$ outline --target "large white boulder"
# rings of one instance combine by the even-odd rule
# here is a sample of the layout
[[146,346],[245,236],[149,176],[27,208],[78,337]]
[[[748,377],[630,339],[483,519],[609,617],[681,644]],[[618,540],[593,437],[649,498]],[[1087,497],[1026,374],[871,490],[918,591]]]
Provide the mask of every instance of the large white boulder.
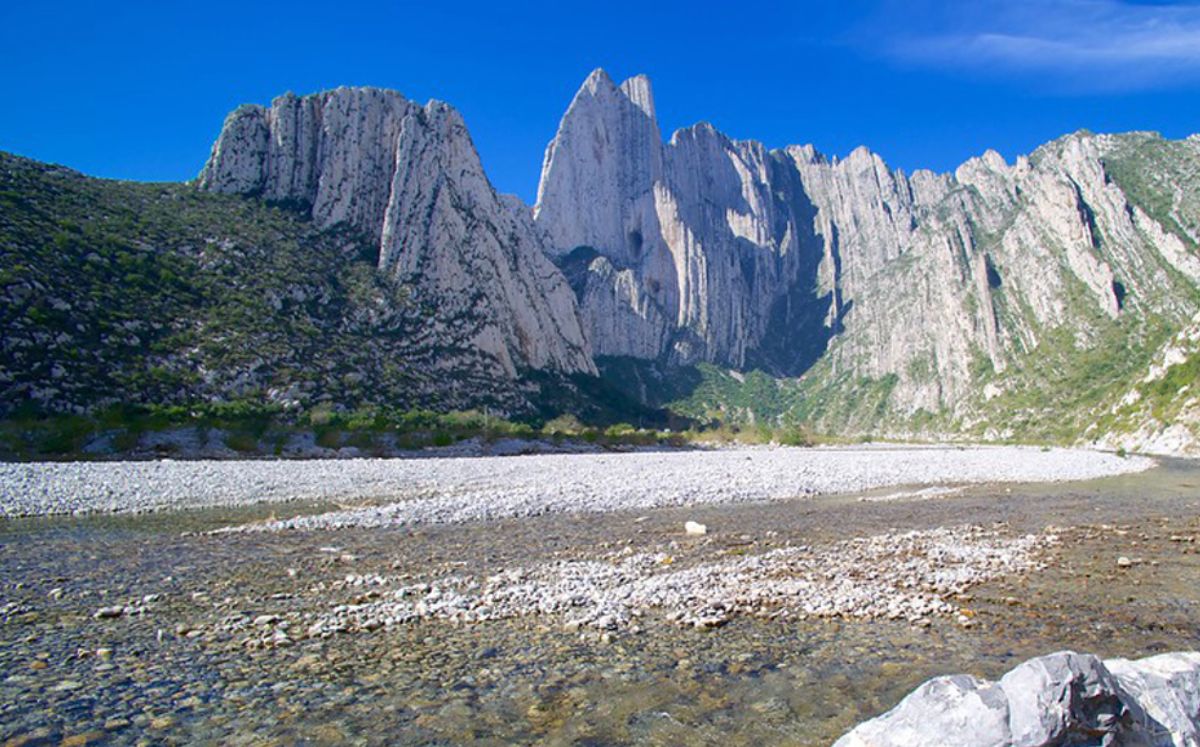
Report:
[[853,729],[835,743],[835,747],[1048,747],[1060,745],[1094,745],[1098,747],[1195,747],[1200,746],[1200,653],[1166,654],[1136,661],[1117,659],[1105,662],[1094,656],[1065,651],[1026,661],[993,684],[965,675],[934,678],[919,687],[892,710]]

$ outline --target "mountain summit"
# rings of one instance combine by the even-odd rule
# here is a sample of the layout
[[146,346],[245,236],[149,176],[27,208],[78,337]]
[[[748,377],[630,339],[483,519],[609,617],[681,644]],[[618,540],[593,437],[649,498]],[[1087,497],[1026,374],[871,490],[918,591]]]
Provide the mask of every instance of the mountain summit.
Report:
[[806,145],[778,149],[728,137],[705,122],[661,136],[649,79],[639,75],[618,84],[600,69],[583,81],[547,148],[534,208],[492,189],[460,114],[444,103],[415,104],[394,91],[354,87],[240,107],[229,115],[196,184],[154,187],[104,182],[7,156],[0,163],[0,235],[6,248],[3,407],[82,413],[128,400],[170,403],[260,397],[297,406],[367,402],[438,407],[496,406],[505,411],[547,411],[538,381],[601,377],[635,397],[702,421],[804,424],[828,432],[1087,442],[1181,451],[1197,444],[1200,402],[1188,394],[1200,362],[1200,137],[1170,142],[1152,133],[1067,135],[1010,164],[991,150],[946,174],[894,170],[866,147],[833,159]]
[[520,369],[549,369],[568,372],[595,372],[568,285],[546,259],[524,210],[515,209],[497,194],[487,178],[459,112],[438,101],[420,107],[393,91],[364,88],[343,88],[302,98],[290,94],[276,99],[269,108],[244,105],[229,116],[198,182],[202,190],[249,195],[302,206],[319,228],[347,223],[378,241],[377,267],[406,285],[416,298],[435,305],[448,333],[467,334],[477,348],[495,359],[506,376],[516,377]]
[[599,70],[579,89],[546,153],[535,217],[576,289],[585,325],[596,354],[739,369],[760,368],[779,376],[803,376],[812,398],[804,407],[836,429],[853,422],[864,428],[885,412],[896,420],[937,418],[954,429],[984,419],[995,406],[1021,400],[1021,390],[1055,388],[1036,367],[1052,353],[1063,368],[1077,365],[1076,357],[1114,345],[1138,351],[1140,361],[1163,340],[1162,331],[1185,323],[1198,309],[1197,196],[1185,186],[1200,159],[1197,139],[1171,143],[1149,134],[1067,136],[1010,165],[992,150],[963,164],[952,174],[902,173],[863,147],[843,159],[821,157],[810,145],[770,150],[756,141],[733,141],[705,123],[682,129],[661,142],[648,82],[640,75],[617,86]]

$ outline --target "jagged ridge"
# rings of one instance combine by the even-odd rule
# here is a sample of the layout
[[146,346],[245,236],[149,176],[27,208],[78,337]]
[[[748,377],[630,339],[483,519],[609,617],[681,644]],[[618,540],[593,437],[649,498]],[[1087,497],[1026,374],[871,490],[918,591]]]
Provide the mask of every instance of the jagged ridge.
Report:
[[439,307],[438,323],[470,327],[476,347],[495,358],[501,373],[513,379],[521,369],[549,369],[564,372],[595,372],[569,287],[544,256],[526,215],[501,199],[487,180],[461,116],[448,105],[436,101],[420,107],[393,91],[365,88],[343,88],[302,98],[289,94],[275,100],[270,107],[244,106],[229,115],[198,182],[203,190],[250,195],[303,206],[319,228],[347,224],[378,240],[377,267],[409,286],[415,296]]
[[[734,369],[762,368],[776,375],[804,377],[790,415],[834,429],[930,428],[1011,438],[1026,424],[1060,418],[1052,404],[1022,402],[1029,388],[1052,393],[1069,382],[1073,355],[1048,349],[1069,346],[1081,354],[1116,345],[1129,364],[1098,372],[1088,386],[1110,389],[1198,308],[1199,264],[1193,252],[1199,230],[1193,207],[1164,220],[1140,194],[1123,188],[1139,168],[1115,165],[1140,143],[1164,143],[1152,136],[1070,135],[1011,165],[992,150],[949,174],[895,171],[864,147],[841,159],[826,159],[808,145],[769,150],[755,141],[733,141],[705,123],[680,130],[662,143],[648,83],[642,76],[618,85],[596,70],[576,95],[547,151],[535,215],[557,257],[583,245],[595,252],[586,276],[576,271],[581,311],[596,354],[688,364],[707,362]],[[1003,416],[1006,407],[1036,409],[1018,423]],[[1053,351],[1064,371],[1032,366]],[[1195,138],[1172,145],[1196,158],[1200,144]],[[1174,199],[1194,207],[1197,196],[1185,190]],[[1095,408],[1103,398],[1069,403],[1076,408]],[[871,403],[867,411],[854,408],[854,399]],[[1074,412],[1068,427],[1085,426]]]
[[[407,370],[467,401],[515,384],[531,373],[593,374],[596,357],[650,402],[669,398],[692,416],[809,423],[823,430],[972,435],[990,438],[1089,438],[1113,445],[1113,428],[1137,432],[1137,443],[1157,443],[1175,413],[1196,409],[1134,406],[1152,379],[1156,403],[1182,374],[1147,375],[1151,363],[1175,360],[1166,344],[1200,309],[1200,200],[1193,185],[1200,170],[1200,137],[1172,143],[1147,133],[1110,136],[1076,132],[1010,164],[991,151],[948,174],[896,171],[864,147],[843,158],[825,158],[809,145],[771,150],[756,142],[731,140],[707,123],[685,128],[662,141],[649,82],[641,75],[618,85],[596,70],[576,94],[547,150],[534,210],[491,188],[460,116],[444,103],[414,104],[393,91],[348,88],[239,108],[228,117],[197,184],[201,191],[249,197],[220,205],[234,221],[263,219],[234,205],[281,205],[308,222],[285,228],[289,250],[239,229],[195,237],[204,220],[181,228],[185,241],[153,256],[183,258],[196,242],[258,240],[248,272],[290,272],[310,245],[335,274],[341,271],[327,247],[353,235],[380,291],[354,318],[409,320],[383,327],[427,363]],[[18,318],[7,342],[6,397],[80,390],[69,361],[22,362],[73,316],[46,312],[43,320]],[[40,280],[9,271],[10,309],[25,312]],[[37,238],[9,225],[8,252],[45,264]],[[212,397],[256,389],[258,377],[194,389]],[[266,330],[283,322],[277,308],[241,318],[250,328]],[[1191,424],[1168,440],[1187,448],[1197,440]],[[26,209],[20,179],[13,183],[14,217]],[[185,187],[172,187],[171,199],[193,199]],[[121,230],[117,241],[137,243],[135,232]],[[641,364],[660,368],[653,376],[633,370]],[[760,368],[775,379],[736,373]],[[471,384],[443,373],[468,371]],[[133,201],[158,210],[146,193]],[[678,366],[705,365],[680,377]],[[73,209],[50,200],[50,211]]]

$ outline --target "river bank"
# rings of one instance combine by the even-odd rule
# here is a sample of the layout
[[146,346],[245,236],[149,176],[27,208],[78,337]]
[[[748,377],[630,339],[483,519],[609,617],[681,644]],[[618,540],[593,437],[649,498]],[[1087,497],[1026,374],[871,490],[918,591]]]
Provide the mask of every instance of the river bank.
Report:
[[[827,745],[856,723],[884,712],[929,676],[962,671],[994,679],[1023,659],[1068,647],[1126,658],[1198,646],[1200,471],[1193,463],[1167,460],[1149,471],[1073,483],[976,485],[932,496],[919,487],[768,501],[695,504],[462,522],[213,534],[213,530],[344,510],[321,500],[170,512],[8,519],[0,523],[0,668],[0,739],[105,740],[118,744],[309,740],[313,743],[654,743]],[[785,570],[762,579],[826,578],[838,593],[874,588],[930,593],[939,606],[920,617],[832,613],[774,616],[738,609],[715,628],[671,618],[671,605],[648,605],[616,627],[582,624],[559,608],[475,621],[431,614],[390,625],[347,625],[339,632],[308,629],[345,606],[375,604],[404,587],[427,589],[411,597],[415,603],[446,578],[509,587],[504,574],[595,567],[641,555],[671,559],[651,566],[652,576],[709,568],[717,581],[731,569]],[[1019,557],[1032,562],[929,592],[943,571]],[[686,534],[687,520],[706,525],[706,535]],[[903,586],[922,567],[935,575]]]
[[462,522],[573,511],[602,512],[676,505],[755,502],[910,485],[1057,482],[1140,472],[1153,466],[1154,460],[1092,451],[1027,447],[954,447],[876,446],[816,448],[762,447],[480,457],[407,459],[264,460],[0,463],[0,511],[4,516],[129,512],[301,501],[370,502],[374,505],[320,519],[329,526]]

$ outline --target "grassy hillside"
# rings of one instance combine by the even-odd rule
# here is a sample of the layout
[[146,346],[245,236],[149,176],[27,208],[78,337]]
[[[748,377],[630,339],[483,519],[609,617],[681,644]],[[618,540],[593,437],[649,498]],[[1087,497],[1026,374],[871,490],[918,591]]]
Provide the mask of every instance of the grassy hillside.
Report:
[[85,416],[94,424],[146,406],[158,413],[233,404],[247,411],[297,417],[321,407],[345,412],[369,407],[397,414],[422,407],[442,412],[484,407],[520,418],[544,420],[568,408],[604,422],[624,419],[632,404],[594,379],[531,375],[518,382],[504,380],[451,320],[438,319],[438,309],[413,303],[406,288],[376,271],[372,241],[343,229],[318,231],[299,211],[251,199],[205,193],[183,184],[142,184],[103,180],[0,153],[0,416],[12,421],[56,415]]

